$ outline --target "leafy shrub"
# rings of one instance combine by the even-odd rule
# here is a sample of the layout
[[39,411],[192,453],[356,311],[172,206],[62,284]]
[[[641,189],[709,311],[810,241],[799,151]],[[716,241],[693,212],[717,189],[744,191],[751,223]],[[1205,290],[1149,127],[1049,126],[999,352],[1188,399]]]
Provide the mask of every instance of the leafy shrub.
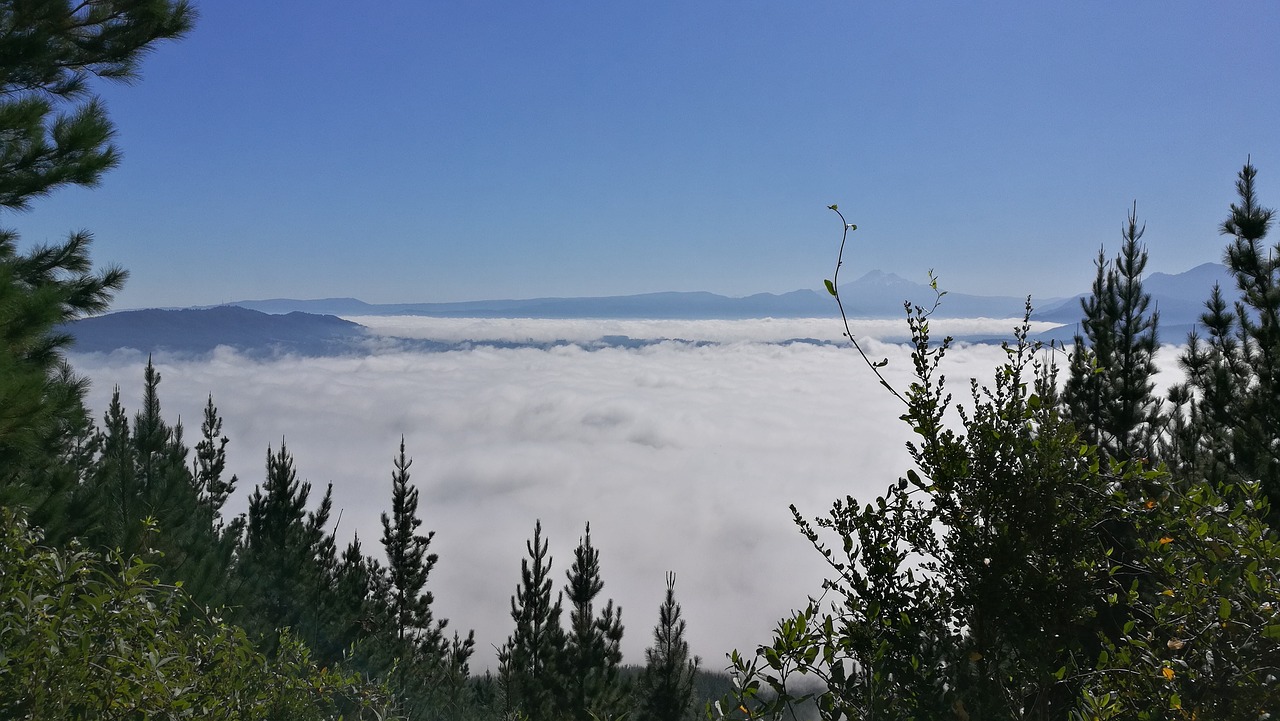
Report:
[[[969,406],[954,405],[939,368],[951,341],[931,342],[928,309],[909,307],[915,377],[907,391],[888,390],[906,406],[902,418],[919,436],[909,447],[916,466],[868,505],[850,497],[835,503],[827,515],[811,521],[792,507],[796,524],[831,567],[821,596],[779,623],[771,641],[751,655],[731,654],[739,690],[714,706],[719,718],[794,717],[797,704],[814,700],[823,719],[1262,719],[1280,706],[1280,562],[1265,495],[1256,481],[1222,485],[1204,477],[1176,477],[1142,459],[1107,463],[1063,415],[1054,367],[1028,339],[1028,313],[988,387],[971,381]],[[882,364],[863,357],[877,375]],[[827,287],[839,299],[835,281]]]
[[385,718],[385,698],[382,691],[336,669],[315,669],[304,646],[287,634],[277,657],[269,664],[239,629],[198,613],[196,621],[188,621],[189,601],[179,587],[161,585],[151,577],[151,566],[140,558],[123,558],[117,553],[98,555],[75,548],[61,552],[39,546],[39,535],[10,509],[0,509],[0,717],[38,719],[99,718],[291,719]]

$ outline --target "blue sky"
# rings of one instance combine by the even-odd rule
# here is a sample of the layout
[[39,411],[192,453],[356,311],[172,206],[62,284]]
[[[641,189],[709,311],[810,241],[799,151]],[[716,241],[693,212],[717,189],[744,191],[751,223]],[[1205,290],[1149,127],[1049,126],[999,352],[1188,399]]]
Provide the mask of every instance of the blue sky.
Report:
[[138,85],[103,87],[125,159],[95,190],[63,190],[23,214],[0,218],[30,242],[55,242],[79,227],[95,232],[97,260],[125,265],[133,274],[116,307],[209,304],[250,298],[355,296],[371,302],[620,294],[668,290],[706,290],[732,295],[817,288],[830,272],[840,225],[825,207],[835,201],[858,226],[848,272],[877,268],[920,281],[932,267],[952,291],[1049,297],[1086,290],[1098,246],[1116,247],[1126,211],[1136,199],[1155,271],[1177,272],[1221,257],[1217,227],[1233,197],[1233,175],[1252,153],[1265,205],[1280,206],[1280,3],[647,2],[643,3],[221,1],[200,3],[202,17],[190,38],[158,48]]

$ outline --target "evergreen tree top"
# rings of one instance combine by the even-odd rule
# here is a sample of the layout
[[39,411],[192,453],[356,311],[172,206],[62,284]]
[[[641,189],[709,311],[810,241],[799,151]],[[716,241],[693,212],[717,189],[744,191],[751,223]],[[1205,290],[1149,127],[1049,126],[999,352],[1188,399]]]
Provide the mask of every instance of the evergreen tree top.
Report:
[[[114,132],[102,103],[88,97],[90,76],[126,82],[136,78],[142,57],[160,40],[180,38],[190,30],[197,14],[187,0],[14,0],[0,4],[0,130],[5,134],[0,146],[0,207],[24,210],[31,200],[66,184],[93,186],[104,172],[118,163],[118,152],[110,142]],[[55,103],[77,103],[71,112],[51,118]]]

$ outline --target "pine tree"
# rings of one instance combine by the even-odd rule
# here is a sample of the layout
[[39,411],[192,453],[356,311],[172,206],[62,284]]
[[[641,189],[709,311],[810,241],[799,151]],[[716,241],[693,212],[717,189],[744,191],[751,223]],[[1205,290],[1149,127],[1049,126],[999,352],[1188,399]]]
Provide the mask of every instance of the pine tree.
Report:
[[[189,554],[202,552],[197,546],[211,541],[200,512],[197,491],[185,458],[189,451],[182,438],[183,429],[180,421],[171,426],[163,418],[158,388],[162,378],[149,357],[145,370],[142,407],[134,418],[131,437],[133,444],[143,516],[156,520],[161,532],[158,539],[166,556],[162,563],[171,568],[185,566]],[[125,548],[130,553],[137,549]]]
[[91,540],[106,547],[117,548],[136,548],[138,544],[133,521],[141,518],[136,453],[131,437],[129,421],[120,398],[120,389],[117,385],[113,391],[112,398],[104,417],[104,423],[99,442],[101,453],[94,480],[95,491],[100,500],[96,510],[97,523]]
[[654,644],[646,650],[646,664],[638,681],[635,695],[636,705],[636,721],[684,721],[692,717],[692,706],[695,680],[700,661],[697,657],[690,658],[688,644],[684,638],[686,623],[681,617],[681,608],[676,601],[674,591],[675,573],[668,573],[665,599],[659,610],[659,620],[654,629]]
[[1255,190],[1256,168],[1247,162],[1238,175],[1236,185],[1239,202],[1231,204],[1229,217],[1220,225],[1220,233],[1232,237],[1225,254],[1226,265],[1236,281],[1239,298],[1231,306],[1216,286],[1201,321],[1209,338],[1203,344],[1194,332],[1180,361],[1187,375],[1187,383],[1172,390],[1171,398],[1178,407],[1173,436],[1178,471],[1206,477],[1219,484],[1241,480],[1259,480],[1271,504],[1271,524],[1280,518],[1280,244],[1265,246],[1264,241],[1275,218],[1275,210],[1261,206]]
[[[0,229],[0,504],[25,506],[35,523],[58,522],[71,495],[77,493],[77,481],[82,480],[83,467],[65,467],[59,461],[75,455],[75,447],[83,440],[88,413],[83,405],[87,382],[73,373],[62,355],[71,338],[54,330],[60,324],[105,310],[113,294],[123,286],[125,273],[116,268],[94,275],[90,270],[88,233],[75,234],[62,246],[38,247],[25,254],[18,253],[16,233]],[[0,100],[0,189],[5,183],[4,156],[12,151],[5,114],[7,104]],[[0,78],[0,98],[5,90]]]
[[25,486],[28,517],[42,528],[46,541],[58,546],[64,546],[73,538],[86,538],[93,529],[100,503],[93,491],[92,483],[100,450],[100,436],[90,414],[80,400],[85,383],[75,376],[69,365],[60,362],[55,381],[49,387],[53,405],[64,408],[58,420],[59,440],[53,455],[46,457],[35,467],[30,469],[31,478],[41,480]]
[[537,521],[532,541],[527,542],[528,559],[521,561],[521,582],[511,602],[511,615],[517,627],[499,652],[500,678],[508,713],[518,713],[529,721],[559,721],[567,716],[567,705],[564,662],[566,640],[560,621],[562,611],[561,596],[552,601],[551,559],[547,556],[548,544],[541,537],[541,523]]
[[319,570],[316,565],[306,507],[312,485],[298,480],[292,457],[283,441],[275,454],[268,448],[265,482],[255,488],[250,500],[237,569],[240,580],[241,614],[240,625],[261,637],[264,651],[274,654],[281,631],[290,627],[299,628],[308,610],[314,608],[315,592]]
[[402,435],[398,456],[394,460],[391,514],[382,513],[383,534],[381,541],[387,557],[386,573],[389,582],[390,632],[394,640],[397,673],[394,679],[414,718],[456,705],[458,694],[464,687],[468,671],[468,660],[474,647],[474,632],[469,632],[465,640],[456,634],[450,639],[445,636],[446,619],[435,619],[431,606],[435,597],[426,587],[430,574],[438,560],[437,555],[428,551],[435,532],[418,534],[422,521],[418,515],[419,490],[410,482],[409,468],[413,462],[405,454],[405,442]]
[[569,605],[570,625],[566,648],[566,667],[571,715],[576,721],[616,718],[625,713],[629,699],[629,686],[618,674],[622,657],[620,645],[623,634],[620,611],[610,599],[597,617],[594,610],[594,601],[603,588],[598,551],[591,543],[590,528],[588,523],[575,551],[574,562],[568,573],[565,592]]
[[336,622],[328,629],[332,643],[343,650],[350,667],[372,676],[380,675],[386,668],[374,665],[371,652],[363,642],[374,635],[375,631],[387,628],[390,624],[381,622],[377,610],[380,605],[373,595],[375,570],[364,552],[357,532],[340,557],[335,584],[336,605]]
[[391,516],[383,512],[381,518],[383,533],[381,542],[386,553],[392,590],[393,630],[398,640],[407,642],[434,654],[442,644],[445,621],[435,622],[431,608],[434,596],[426,587],[429,576],[438,560],[437,554],[429,553],[430,544],[435,534],[431,531],[424,535],[417,532],[422,523],[417,514],[419,492],[410,482],[409,468],[413,462],[405,456],[405,443],[402,435],[399,454],[394,463]]
[[1122,232],[1123,244],[1113,264],[1106,261],[1104,251],[1099,249],[1091,295],[1080,302],[1085,316],[1082,323],[1083,335],[1076,334],[1068,379],[1061,395],[1071,419],[1085,440],[1098,447],[1104,459],[1121,462],[1142,457],[1152,464],[1160,421],[1159,402],[1154,395],[1154,355],[1157,349],[1158,312],[1150,308],[1150,295],[1143,290],[1141,277],[1147,262],[1147,251],[1139,242],[1146,228],[1138,225],[1135,205]]
[[239,479],[233,474],[230,479],[223,480],[226,463],[226,447],[230,440],[222,434],[222,420],[210,394],[203,415],[201,428],[202,437],[195,447],[195,458],[193,463],[192,474],[202,507],[209,513],[221,531],[222,526],[221,511],[227,500],[235,491]]
[[1227,305],[1220,287],[1215,283],[1199,323],[1206,335],[1203,339],[1196,328],[1189,334],[1187,348],[1178,361],[1185,373],[1186,381],[1171,388],[1168,395],[1173,409],[1165,453],[1179,477],[1190,478],[1200,476],[1218,485],[1226,483],[1230,477],[1236,419],[1244,412],[1242,407],[1250,371],[1246,366],[1235,331],[1235,309]]
[[333,484],[329,483],[315,510],[308,512],[304,526],[304,545],[309,563],[299,577],[306,586],[302,595],[308,601],[302,610],[296,630],[299,638],[304,641],[313,652],[317,662],[327,666],[337,663],[343,658],[344,648],[334,640],[331,629],[342,624],[341,614],[343,603],[336,590],[340,568],[340,562],[335,529],[328,529],[333,512]]
[[[7,3],[0,7],[0,209],[24,210],[36,199],[66,185],[92,186],[118,159],[104,105],[91,95],[90,77],[127,81],[136,78],[140,58],[160,40],[181,37],[190,28],[196,14],[185,0],[91,0],[84,2],[52,1]],[[64,243],[19,251],[17,234],[0,228],[0,502],[28,506],[38,517],[51,517],[75,493],[79,469],[51,469],[51,459],[66,458],[84,436],[84,381],[68,371],[62,355],[71,337],[55,330],[58,325],[105,309],[126,278],[123,270],[113,267],[94,274],[87,252],[92,238],[87,232],[72,233]]]

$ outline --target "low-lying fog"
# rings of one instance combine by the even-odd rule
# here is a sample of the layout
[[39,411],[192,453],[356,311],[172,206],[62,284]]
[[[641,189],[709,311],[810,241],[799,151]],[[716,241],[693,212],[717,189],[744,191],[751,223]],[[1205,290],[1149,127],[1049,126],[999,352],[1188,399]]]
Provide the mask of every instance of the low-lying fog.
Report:
[[[813,517],[847,494],[869,501],[910,467],[900,407],[848,347],[776,343],[793,338],[841,339],[831,320],[700,321],[556,321],[399,318],[354,318],[382,334],[445,340],[592,340],[607,335],[717,342],[710,346],[672,341],[637,349],[560,346],[549,350],[481,348],[440,353],[388,352],[367,357],[247,359],[229,350],[196,360],[157,357],[162,405],[170,422],[181,415],[189,445],[198,440],[202,406],[211,393],[225,420],[230,468],[241,484],[227,511],[241,513],[254,484],[262,481],[267,448],[286,442],[301,478],[311,481],[314,501],[332,481],[343,545],[357,531],[367,552],[381,551],[379,514],[389,507],[392,459],[404,434],[425,528],[437,531],[432,547],[440,559],[430,581],[438,614],[457,629],[476,629],[475,669],[495,667],[495,650],[511,631],[510,602],[535,521],[540,518],[561,580],[586,521],[601,553],[604,593],[623,606],[625,661],[642,664],[664,590],[664,573],[674,571],[692,646],[708,667],[722,668],[726,651],[763,643],[777,620],[819,592],[824,566],[790,521],[789,503]],[[94,380],[89,401],[99,419],[117,383],[130,415],[138,409],[145,357],[131,351],[72,357],[77,370]],[[961,398],[971,375],[985,381],[1005,355],[997,345],[958,346],[947,358],[948,382]],[[910,365],[906,348],[861,336],[902,337],[902,322],[869,321],[855,327],[869,353],[890,360],[885,376],[900,389],[907,384]],[[987,333],[1008,338],[1016,320],[936,320],[934,335]],[[1175,355],[1165,349],[1161,365],[1171,365]]]

